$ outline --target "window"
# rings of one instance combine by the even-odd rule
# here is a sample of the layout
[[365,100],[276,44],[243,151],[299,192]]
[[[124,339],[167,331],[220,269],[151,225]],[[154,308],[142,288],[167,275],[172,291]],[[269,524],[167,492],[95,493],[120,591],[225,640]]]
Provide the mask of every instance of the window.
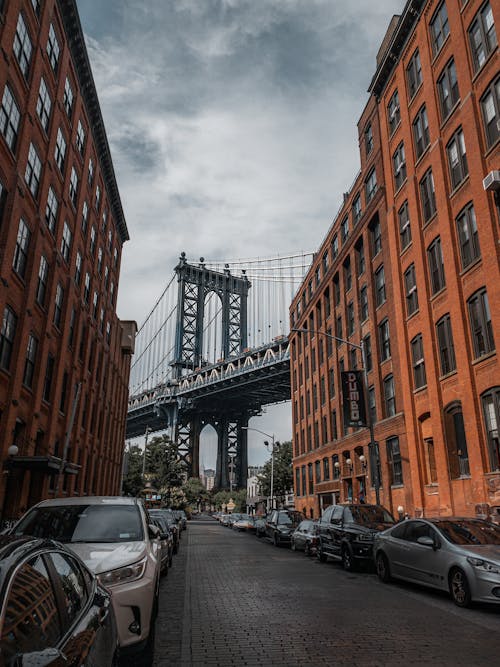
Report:
[[93,297],[92,308],[92,315],[94,319],[96,319],[98,310],[98,295],[97,291],[94,291]]
[[420,190],[423,219],[426,224],[437,212],[435,196],[435,191],[433,175],[430,168],[425,174],[423,178],[420,182]]
[[353,220],[353,224],[355,225],[360,219],[362,215],[361,202],[361,198],[360,194],[357,194],[353,202],[352,208]]
[[[336,337],[340,339],[342,339],[343,335],[342,324],[342,316],[338,315],[336,319]],[[337,346],[338,346],[342,343],[339,341],[337,341]]]
[[54,234],[56,225],[58,208],[58,203],[57,199],[56,194],[52,187],[49,187],[45,215],[45,221],[51,233]]
[[76,319],[76,312],[74,308],[72,308],[70,318],[69,326],[68,345],[71,348],[73,345],[75,329]]
[[405,294],[407,315],[408,317],[417,311],[419,306],[418,301],[418,295],[417,290],[415,268],[414,264],[411,264],[405,272],[404,274]]
[[[112,248],[113,234],[112,229],[109,229],[108,234],[108,249],[110,253]],[[116,267],[117,259],[117,252],[115,248],[115,265]]]
[[365,194],[367,203],[372,199],[375,194],[377,190],[377,182],[375,166],[370,172],[365,182]]
[[377,307],[386,301],[386,296],[385,277],[384,268],[382,264],[375,272],[375,299]]
[[414,384],[416,389],[426,386],[426,377],[424,356],[422,335],[418,334],[410,343],[411,347]]
[[406,70],[408,87],[409,99],[414,98],[413,97],[420,86],[422,82],[422,71],[420,57],[418,48],[414,53],[408,65]]
[[[338,437],[337,420],[337,415],[336,410],[333,410],[331,415],[332,433],[332,439],[337,441]],[[338,472],[337,468],[334,467],[334,473]],[[334,478],[335,478],[339,476],[338,474],[334,474]]]
[[355,328],[354,304],[352,301],[350,301],[347,307],[347,333],[348,337],[352,336],[354,332]]
[[47,360],[46,370],[45,374],[43,390],[43,400],[46,402],[50,402],[50,399],[52,384],[54,370],[55,360],[53,356],[49,353]]
[[110,290],[110,302],[113,307],[114,305],[114,294],[115,286],[113,281],[111,281]]
[[362,236],[358,241],[355,247],[357,264],[357,273],[358,277],[362,275],[365,271],[366,266],[365,263],[365,259],[363,239]]
[[393,165],[395,184],[395,189],[398,190],[406,179],[406,168],[405,153],[404,144],[402,141],[398,146],[393,156]]
[[61,241],[61,253],[66,262],[68,262],[71,248],[72,240],[72,233],[67,222],[65,220],[63,228],[63,233]]
[[446,5],[444,1],[443,1],[433,16],[430,23],[432,47],[435,55],[441,48],[449,33],[449,26]]
[[88,206],[87,201],[83,201],[82,212],[82,231],[83,235],[86,235],[88,220]]
[[20,117],[20,112],[9,87],[5,85],[4,92],[0,109],[0,130],[7,144],[12,151],[14,151],[17,140]]
[[446,314],[437,322],[436,326],[437,338],[440,360],[441,375],[445,375],[455,370],[456,369],[456,365],[450,315]]
[[400,108],[398,91],[396,90],[390,99],[388,106],[388,119],[390,134],[393,134],[400,121]]
[[378,326],[379,332],[380,358],[382,362],[390,358],[391,354],[390,345],[390,341],[389,322],[387,318],[380,323],[379,328]]
[[8,371],[10,366],[12,351],[17,323],[17,317],[12,309],[7,306],[4,310],[2,322],[2,326],[0,332],[0,368]]
[[2,222],[2,221],[5,204],[5,203],[7,196],[7,191],[4,186],[2,182],[0,180],[0,226]]
[[371,343],[371,336],[367,335],[363,340],[364,356],[364,360],[367,372],[370,372],[373,368],[372,348]]
[[497,39],[491,6],[489,1],[483,5],[469,29],[469,39],[474,65],[475,72],[480,69],[497,44]]
[[321,279],[321,267],[319,266],[317,266],[315,270],[315,287],[318,287],[320,283]]
[[495,348],[489,303],[486,290],[483,288],[470,297],[468,301],[468,306],[472,339],[475,359],[494,351]]
[[421,156],[429,145],[430,141],[430,137],[427,112],[424,104],[418,112],[414,120],[412,125],[415,148],[415,153],[417,160]]
[[482,401],[488,448],[490,471],[500,471],[500,435],[499,431],[500,419],[500,387],[495,387],[482,395]]
[[76,146],[80,154],[83,156],[85,145],[85,131],[80,119],[78,122],[76,138]]
[[34,372],[37,352],[38,346],[38,341],[36,337],[30,332],[28,339],[25,362],[24,370],[23,375],[23,382],[24,386],[31,388],[33,383]]
[[96,230],[94,224],[91,228],[90,237],[90,253],[93,255],[95,251],[96,243]]
[[399,440],[397,437],[393,437],[386,440],[387,457],[389,469],[390,482],[391,486],[396,486],[403,485],[403,479],[402,460],[400,451]]
[[43,129],[47,132],[50,118],[52,103],[45,81],[42,76],[40,82],[40,86],[37,101],[36,111]]
[[30,144],[27,163],[25,174],[25,180],[34,198],[37,196],[40,181],[41,171],[41,162],[37,152],[32,143]]
[[336,260],[335,259],[338,255],[339,252],[339,248],[338,237],[336,233],[333,238],[331,243],[332,253],[332,260]]
[[[113,251],[113,262],[115,269],[118,265],[118,260],[119,258],[118,253],[118,249],[115,247]],[[111,247],[110,250],[111,252]]]
[[373,133],[371,124],[368,124],[367,128],[365,130],[364,134],[366,155],[370,154],[373,148]]
[[91,286],[90,276],[88,272],[87,272],[85,276],[84,287],[84,302],[88,304],[90,292],[90,284]]
[[481,99],[481,105],[485,128],[487,147],[494,145],[500,136],[500,77],[498,77],[495,82],[491,84]]
[[[325,251],[322,258],[322,266],[323,274],[326,275],[328,268],[329,264],[328,263],[328,251]],[[106,224],[106,215],[104,212],[103,217],[103,228],[105,228]]]
[[445,279],[444,268],[441,245],[440,239],[438,236],[429,247],[427,252],[430,276],[431,290],[431,294],[435,294],[445,287]]
[[94,176],[94,166],[92,158],[89,158],[88,173],[88,184],[91,185],[93,184]]
[[38,18],[40,14],[40,8],[41,0],[31,0],[31,4],[35,13]]
[[64,165],[66,150],[66,142],[63,135],[61,128],[58,128],[55,147],[54,156],[55,161],[59,169],[62,173],[64,169]]
[[375,388],[372,386],[368,388],[368,405],[370,413],[371,422],[374,424],[377,422],[376,399],[375,392]]
[[63,104],[67,114],[70,119],[71,117],[73,108],[73,104],[74,98],[73,91],[70,82],[68,78],[66,78],[63,96]]
[[20,12],[18,19],[15,36],[14,37],[13,50],[18,62],[21,71],[26,79],[28,75],[32,50],[32,44],[22,15]]
[[458,216],[456,220],[462,267],[463,270],[481,256],[476,221],[475,211],[472,203],[469,203]]
[[75,263],[75,282],[78,286],[80,284],[82,267],[82,257],[80,251],[77,251]]
[[444,412],[444,421],[447,451],[450,476],[453,479],[470,476],[470,471],[468,455],[468,451],[462,409],[460,402],[456,402],[446,408]]
[[95,206],[96,210],[99,210],[100,203],[101,191],[99,185],[96,186],[95,199]]
[[31,235],[28,227],[23,219],[21,218],[19,223],[15,249],[14,251],[12,267],[21,278],[25,277],[28,255],[28,249]]
[[404,250],[410,244],[412,239],[411,234],[411,228],[410,224],[408,203],[406,200],[400,210],[399,208],[398,215],[400,236],[401,250]]
[[465,144],[462,128],[459,128],[455,133],[445,149],[447,149],[448,163],[449,166],[452,189],[454,189],[465,179],[468,174],[468,168]]
[[59,282],[56,288],[55,303],[54,315],[53,320],[54,325],[58,328],[60,328],[64,295],[64,291],[62,286]]
[[72,202],[76,208],[78,193],[78,176],[76,171],[74,167],[72,167],[71,172],[69,187],[69,195]]
[[382,249],[382,243],[381,226],[378,217],[377,217],[370,227],[371,236],[373,253],[374,258]]
[[60,48],[54,28],[52,24],[51,24],[49,29],[49,33],[47,45],[47,53],[50,64],[54,72],[58,71],[57,70],[60,52]]
[[350,260],[348,257],[346,261],[345,261],[343,266],[344,270],[344,288],[346,292],[350,290],[352,287],[352,273]]
[[341,233],[341,237],[342,243],[345,243],[349,233],[349,225],[348,216],[347,216],[342,220],[340,229]]
[[383,380],[384,398],[384,410],[386,418],[394,416],[396,413],[395,392],[393,375],[389,375]]
[[449,115],[457,102],[459,98],[459,91],[455,65],[452,59],[446,66],[443,72],[437,82],[440,104],[442,120],[445,120]]
[[37,287],[36,294],[36,300],[39,305],[43,307],[45,303],[45,298],[47,287],[48,276],[49,266],[46,257],[42,255],[40,259],[40,263],[39,267]]

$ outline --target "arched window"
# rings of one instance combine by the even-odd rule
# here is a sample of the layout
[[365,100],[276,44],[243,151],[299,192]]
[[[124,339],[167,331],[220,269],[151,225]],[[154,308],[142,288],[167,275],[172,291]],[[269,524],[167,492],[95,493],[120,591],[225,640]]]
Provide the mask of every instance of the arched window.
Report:
[[444,412],[446,439],[450,478],[453,479],[470,476],[470,472],[467,445],[461,403],[455,402],[446,407]]
[[489,390],[482,395],[482,400],[489,457],[490,471],[500,471],[500,440],[499,433],[500,411],[500,387],[497,386]]

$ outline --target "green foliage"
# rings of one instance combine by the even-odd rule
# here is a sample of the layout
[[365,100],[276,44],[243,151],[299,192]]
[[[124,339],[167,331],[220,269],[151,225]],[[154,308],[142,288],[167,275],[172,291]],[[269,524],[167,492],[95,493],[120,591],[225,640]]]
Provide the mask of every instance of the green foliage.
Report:
[[143,454],[141,449],[137,446],[132,446],[127,453],[128,461],[128,466],[127,473],[124,477],[122,491],[124,495],[131,496],[137,496],[142,489],[144,485],[142,474],[142,470]]
[[198,478],[189,478],[183,486],[183,491],[185,495],[187,502],[191,505],[195,507],[198,505],[198,502],[203,502],[208,501],[210,497],[209,493]]
[[[276,442],[274,446],[274,469],[273,492],[278,501],[283,500],[285,496],[293,487],[292,448],[292,442],[284,442],[282,443]],[[262,473],[257,477],[262,486],[262,494],[269,497],[271,493],[271,458],[264,464]]]
[[235,490],[231,492],[227,490],[221,490],[214,493],[211,501],[217,510],[222,510],[222,505],[226,505],[232,497],[235,507],[234,512],[246,512],[246,489],[241,489],[239,490]]
[[178,457],[178,447],[176,443],[173,443],[167,435],[163,435],[158,437],[154,437],[148,444],[146,454],[146,474],[156,488],[168,488],[182,485],[183,479],[183,467]]

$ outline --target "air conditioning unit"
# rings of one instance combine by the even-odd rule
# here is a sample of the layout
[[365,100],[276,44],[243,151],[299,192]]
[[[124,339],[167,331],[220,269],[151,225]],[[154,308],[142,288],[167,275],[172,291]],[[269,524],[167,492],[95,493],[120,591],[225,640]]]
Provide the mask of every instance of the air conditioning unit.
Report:
[[500,170],[492,170],[483,180],[483,186],[486,191],[496,191],[500,190]]

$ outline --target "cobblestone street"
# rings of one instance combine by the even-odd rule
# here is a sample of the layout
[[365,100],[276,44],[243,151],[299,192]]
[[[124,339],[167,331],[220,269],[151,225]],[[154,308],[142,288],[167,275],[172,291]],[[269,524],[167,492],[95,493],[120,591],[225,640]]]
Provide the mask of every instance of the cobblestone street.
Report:
[[190,521],[172,570],[162,583],[160,609],[156,630],[155,667],[177,665],[197,667],[207,666],[322,665],[461,665],[469,667],[497,664],[500,653],[500,608],[478,607],[468,610],[458,609],[445,595],[402,584],[382,585],[373,573],[345,573],[339,564],[331,562],[324,564],[243,533],[237,533],[221,526],[215,520]]

